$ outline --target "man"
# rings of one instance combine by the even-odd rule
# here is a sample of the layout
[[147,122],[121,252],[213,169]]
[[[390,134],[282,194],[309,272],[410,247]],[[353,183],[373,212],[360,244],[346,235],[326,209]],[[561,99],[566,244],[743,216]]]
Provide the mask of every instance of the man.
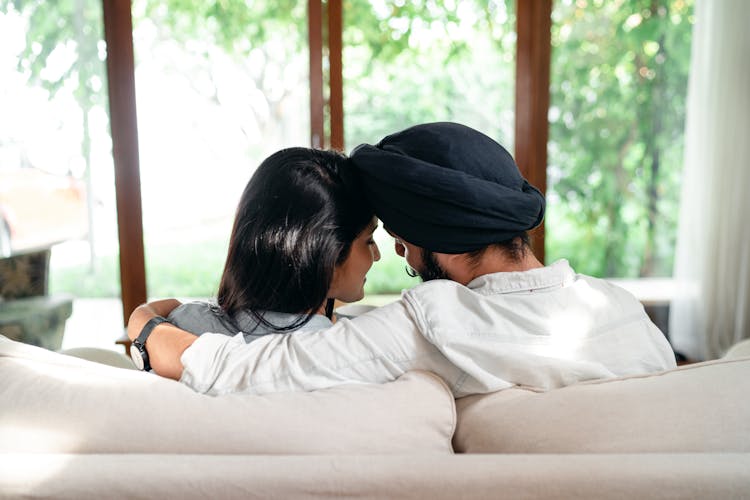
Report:
[[396,241],[396,250],[426,282],[404,293],[398,301],[351,320],[343,319],[327,330],[286,335],[270,335],[246,345],[240,335],[233,337],[208,333],[198,337],[156,320],[145,323],[156,314],[167,314],[176,303],[166,301],[140,307],[131,317],[129,336],[149,338],[145,348],[157,373],[180,380],[197,391],[212,394],[240,392],[260,393],[293,390],[312,390],[345,383],[391,381],[410,369],[432,370],[444,379],[457,397],[518,386],[546,390],[582,381],[663,370],[676,365],[669,344],[631,294],[605,281],[576,274],[564,260],[545,267],[531,253],[526,232],[541,223],[545,207],[543,195],[522,178],[510,154],[494,140],[468,127],[451,123],[422,124],[387,137],[375,146],[363,145],[355,149],[350,158],[373,208]]

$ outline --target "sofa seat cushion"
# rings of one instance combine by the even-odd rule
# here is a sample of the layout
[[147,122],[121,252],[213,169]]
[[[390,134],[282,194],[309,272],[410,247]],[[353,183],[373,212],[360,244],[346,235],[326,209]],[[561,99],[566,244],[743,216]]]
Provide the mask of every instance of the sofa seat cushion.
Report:
[[280,456],[116,454],[112,455],[61,455],[0,454],[0,498],[69,499],[73,500],[128,499],[314,499],[447,499],[595,499],[599,500],[686,499],[746,499],[750,486],[750,454],[706,454],[518,455],[414,455]]
[[310,393],[282,393],[263,396],[231,395],[214,397],[198,394],[179,383],[153,374],[103,365],[0,338],[0,453],[173,453],[214,454],[335,454],[452,453],[451,440],[455,425],[455,401],[443,381],[429,372],[411,372],[392,383],[380,385],[348,385]]
[[518,389],[511,389],[490,394],[466,397],[457,401],[458,420],[454,443],[454,451],[469,453],[573,453],[684,452],[750,452],[750,358],[736,358],[688,365],[660,373],[589,382],[541,393]]

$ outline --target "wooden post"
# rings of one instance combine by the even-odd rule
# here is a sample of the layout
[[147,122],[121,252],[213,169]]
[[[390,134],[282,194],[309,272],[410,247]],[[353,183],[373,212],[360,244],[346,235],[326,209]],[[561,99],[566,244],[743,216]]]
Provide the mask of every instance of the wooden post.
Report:
[[[551,52],[551,22],[552,0],[517,0],[516,110],[515,129],[515,159],[524,177],[542,192],[546,194],[547,180],[546,172],[547,164],[548,119]],[[534,252],[538,259],[544,263],[544,223],[531,233]]]
[[310,110],[311,140],[311,148],[325,148],[324,123],[324,108],[323,85],[322,56],[323,39],[322,34],[322,0],[308,0],[308,32],[309,54]]
[[135,94],[131,7],[131,2],[123,0],[103,0],[103,12],[105,39],[107,48],[107,68],[110,124],[113,150],[120,259],[120,272],[123,313],[123,324],[125,325],[132,311],[147,299],[142,222],[136,106]]
[[328,26],[329,85],[330,89],[329,101],[330,119],[330,147],[340,151],[344,151],[343,93],[342,54],[342,32],[343,28],[342,17],[342,0],[327,0]]

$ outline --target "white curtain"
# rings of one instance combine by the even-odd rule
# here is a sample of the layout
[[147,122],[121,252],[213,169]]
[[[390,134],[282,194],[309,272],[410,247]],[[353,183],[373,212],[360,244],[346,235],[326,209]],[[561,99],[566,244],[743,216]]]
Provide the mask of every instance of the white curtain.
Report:
[[671,305],[669,330],[674,349],[693,359],[711,359],[721,356],[733,343],[750,336],[750,0],[696,0],[687,108],[684,168],[679,226],[674,274],[678,292]]

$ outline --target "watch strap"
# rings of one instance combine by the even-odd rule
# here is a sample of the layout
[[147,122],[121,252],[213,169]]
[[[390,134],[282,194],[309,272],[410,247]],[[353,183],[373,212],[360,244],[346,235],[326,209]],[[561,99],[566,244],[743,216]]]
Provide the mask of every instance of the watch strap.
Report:
[[[168,322],[167,319],[160,316],[155,316],[147,321],[137,338],[133,341],[133,345],[131,348],[131,356],[138,367],[145,371],[150,371],[151,367],[148,353],[145,347],[146,340],[150,335],[155,327],[162,323]],[[137,354],[133,352],[133,346],[137,350]],[[139,356],[140,360],[136,360],[135,356]]]
[[169,321],[165,318],[160,316],[155,316],[148,320],[148,321],[144,326],[139,335],[135,340],[137,342],[144,346],[148,337],[152,332],[154,328],[160,324]]

